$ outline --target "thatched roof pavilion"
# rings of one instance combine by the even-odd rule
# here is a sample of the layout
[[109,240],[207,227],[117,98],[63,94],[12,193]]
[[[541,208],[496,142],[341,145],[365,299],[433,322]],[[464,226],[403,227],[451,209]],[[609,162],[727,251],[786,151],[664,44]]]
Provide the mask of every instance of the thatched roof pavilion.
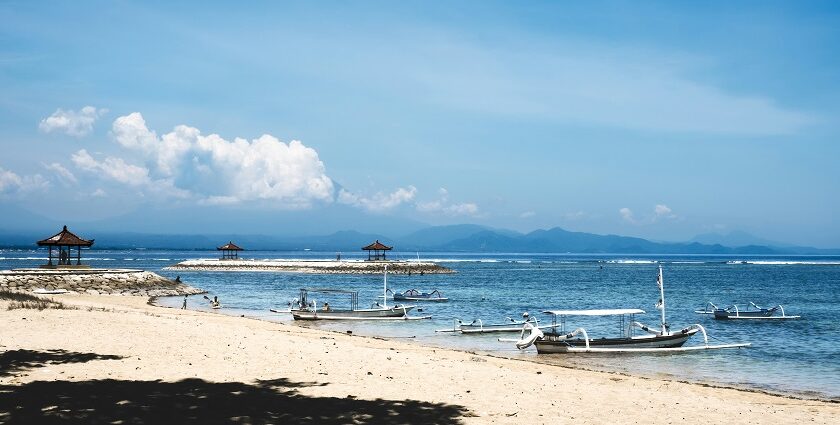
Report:
[[380,241],[376,240],[375,242],[368,245],[362,248],[362,250],[368,251],[368,261],[382,261],[386,260],[386,251],[392,250],[393,247],[384,245]]
[[216,249],[222,251],[222,259],[238,259],[238,252],[245,250],[238,246],[231,241],[228,242],[228,243],[221,246]]
[[[76,267],[81,267],[81,248],[93,246],[94,240],[86,240],[69,231],[66,224],[60,232],[46,239],[37,242],[37,246],[49,246],[48,264],[41,267],[54,268],[52,267],[72,266],[71,249],[76,247]],[[56,247],[58,252],[57,260],[55,266],[53,263],[53,248]]]

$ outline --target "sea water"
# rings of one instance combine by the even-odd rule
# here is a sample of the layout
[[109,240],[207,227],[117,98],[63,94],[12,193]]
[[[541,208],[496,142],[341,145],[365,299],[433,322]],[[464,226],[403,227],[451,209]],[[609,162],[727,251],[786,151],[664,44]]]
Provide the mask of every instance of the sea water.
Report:
[[[294,324],[361,335],[386,337],[429,345],[475,351],[554,364],[682,380],[717,383],[811,397],[840,399],[840,256],[706,256],[434,253],[419,255],[422,261],[435,261],[458,272],[450,275],[388,275],[388,285],[396,292],[414,288],[424,291],[439,290],[451,300],[442,303],[418,302],[412,316],[432,315],[431,320],[355,322],[342,321],[298,322]],[[510,334],[464,335],[434,331],[453,328],[455,321],[497,323],[529,313],[548,325],[552,317],[540,312],[551,309],[638,308],[647,311],[634,319],[654,327],[659,325],[657,274],[660,264],[664,271],[667,320],[673,331],[698,322],[706,328],[712,344],[750,342],[752,346],[745,349],[699,351],[680,354],[628,355],[537,355],[533,347],[519,352],[510,342],[498,342],[498,337],[515,337]],[[85,261],[95,267],[146,269],[172,278],[179,276],[186,283],[209,291],[208,297],[218,296],[224,307],[216,312],[293,323],[289,314],[270,313],[269,309],[287,309],[289,301],[297,297],[300,288],[327,287],[358,290],[361,308],[381,300],[383,275],[334,275],[275,272],[221,272],[161,270],[165,267],[187,259],[217,257],[216,251],[84,250]],[[802,315],[800,320],[750,321],[716,321],[710,316],[693,313],[710,301],[722,307],[734,303],[745,308],[750,301],[766,307],[782,304],[787,315]],[[567,318],[567,330],[584,326],[592,338],[618,336],[621,328],[616,317]],[[0,250],[0,269],[37,266],[45,261],[46,253],[41,250]],[[335,259],[335,253],[252,251],[244,253],[247,258]],[[336,307],[349,306],[349,296],[315,296],[319,304],[327,302]],[[187,305],[192,309],[210,310],[203,296],[191,296]],[[160,300],[165,306],[180,307],[183,297]],[[394,253],[393,258],[414,261],[418,255]],[[702,334],[696,334],[687,345],[702,344]],[[363,258],[346,254],[342,258]]]

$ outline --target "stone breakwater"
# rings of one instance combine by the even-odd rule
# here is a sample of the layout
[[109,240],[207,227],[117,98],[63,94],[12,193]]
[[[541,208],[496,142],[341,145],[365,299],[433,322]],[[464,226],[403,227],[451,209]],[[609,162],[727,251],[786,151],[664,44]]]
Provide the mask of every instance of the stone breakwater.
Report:
[[122,269],[47,270],[39,269],[18,269],[0,271],[0,289],[7,290],[32,292],[37,289],[56,290],[65,290],[70,293],[102,295],[145,296],[151,297],[199,294],[205,292],[197,288],[166,278],[155,273],[140,270]]
[[397,261],[371,261],[347,260],[343,261],[323,260],[226,260],[211,259],[198,259],[185,261],[165,268],[165,270],[193,271],[258,271],[321,274],[380,274],[384,272],[386,264],[389,273],[396,274],[446,274],[455,273],[455,271],[431,262]]

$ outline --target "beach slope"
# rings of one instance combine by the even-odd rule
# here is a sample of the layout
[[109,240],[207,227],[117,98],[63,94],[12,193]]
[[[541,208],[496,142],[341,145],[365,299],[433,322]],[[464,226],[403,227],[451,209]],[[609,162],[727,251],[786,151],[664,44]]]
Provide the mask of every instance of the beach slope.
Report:
[[78,295],[62,297],[61,302],[76,309],[12,309],[0,303],[0,423],[360,423],[364,424],[455,423],[475,424],[500,423],[556,424],[561,423],[706,423],[717,420],[744,423],[840,423],[840,403],[796,399],[739,390],[556,367],[379,339],[352,336],[224,315],[150,306],[144,298]]

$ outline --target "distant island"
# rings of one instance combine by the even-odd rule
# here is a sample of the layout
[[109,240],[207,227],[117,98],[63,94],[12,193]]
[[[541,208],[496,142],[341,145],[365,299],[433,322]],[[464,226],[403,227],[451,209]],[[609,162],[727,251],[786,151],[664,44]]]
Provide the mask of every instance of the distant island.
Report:
[[[234,234],[161,234],[88,231],[97,236],[98,247],[102,249],[125,249],[136,248],[194,250],[214,249],[220,240],[234,239],[254,250],[345,252],[357,252],[361,242],[377,239],[394,246],[396,252],[426,253],[433,252],[466,252],[489,253],[497,252],[597,254],[675,254],[698,255],[840,255],[840,249],[824,249],[820,248],[762,244],[749,242],[768,242],[739,232],[737,239],[723,235],[701,235],[689,242],[658,242],[635,237],[569,231],[558,227],[524,233],[469,224],[444,226],[430,226],[408,234],[398,236],[358,232],[353,230],[335,232],[327,235],[297,236]],[[13,248],[34,248],[32,242],[38,233],[0,229],[0,247]],[[727,240],[745,244],[733,247]]]

